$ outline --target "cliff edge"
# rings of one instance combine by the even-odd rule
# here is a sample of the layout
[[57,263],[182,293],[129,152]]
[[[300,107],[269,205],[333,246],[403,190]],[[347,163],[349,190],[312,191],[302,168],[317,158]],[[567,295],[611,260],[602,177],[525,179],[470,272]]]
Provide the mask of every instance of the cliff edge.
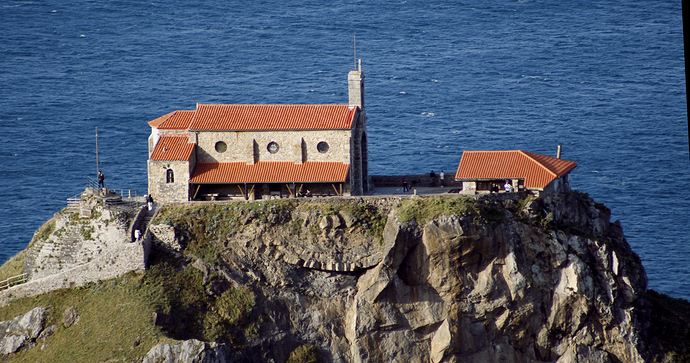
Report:
[[[620,223],[610,223],[610,210],[581,193],[573,192],[540,199],[519,193],[468,197],[304,199],[241,203],[179,205],[164,207],[149,227],[152,250],[146,271],[82,293],[83,302],[94,291],[107,297],[110,290],[124,295],[153,319],[138,319],[136,342],[129,351],[133,361],[155,362],[164,360],[226,362],[291,362],[304,361],[343,362],[609,362],[682,361],[687,358],[687,330],[681,322],[672,340],[666,336],[661,321],[673,322],[674,310],[690,312],[687,301],[672,299],[646,290],[647,279],[639,259],[625,240]],[[55,339],[75,328],[60,327],[46,340]],[[35,358],[41,355],[34,349],[18,355]],[[54,303],[47,310],[62,313],[62,303]],[[85,311],[87,302],[78,305],[70,311]]]

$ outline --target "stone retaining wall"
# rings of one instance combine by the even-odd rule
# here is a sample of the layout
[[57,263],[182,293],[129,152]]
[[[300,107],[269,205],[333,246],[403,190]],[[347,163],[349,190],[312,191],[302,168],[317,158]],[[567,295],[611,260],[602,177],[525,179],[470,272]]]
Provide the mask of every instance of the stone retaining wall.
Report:
[[59,289],[81,286],[89,282],[114,278],[131,271],[143,271],[146,260],[146,244],[124,243],[111,249],[98,258],[90,262],[64,271],[60,273],[30,281],[10,288],[0,292],[0,306],[4,306],[12,300],[25,297],[38,295]]
[[[387,176],[380,176],[374,175],[370,176],[370,180],[374,187],[401,187],[403,178],[407,179],[411,188],[416,186],[419,187],[429,187],[431,184],[431,179],[428,173],[421,175],[409,175]],[[443,185],[447,187],[455,187],[459,188],[462,187],[462,182],[455,181],[454,174],[449,173],[445,173],[444,178]],[[437,173],[436,176],[435,185],[439,186],[439,176]]]

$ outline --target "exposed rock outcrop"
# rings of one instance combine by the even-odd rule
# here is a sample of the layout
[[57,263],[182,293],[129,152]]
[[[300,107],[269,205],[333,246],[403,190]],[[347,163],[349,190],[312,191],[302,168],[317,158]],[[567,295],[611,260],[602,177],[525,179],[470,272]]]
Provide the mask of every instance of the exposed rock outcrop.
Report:
[[70,306],[63,313],[63,325],[67,328],[68,328],[79,321],[79,316],[77,311],[74,307]]
[[48,311],[45,307],[36,307],[30,311],[11,320],[0,322],[0,356],[6,355],[35,347],[39,341],[43,341],[57,330],[57,326],[44,327]]
[[195,339],[191,339],[178,344],[161,344],[152,348],[143,359],[143,363],[227,363],[237,362],[240,361],[232,357],[225,345],[214,343],[206,343]]
[[[206,279],[215,274],[237,286],[248,286],[258,298],[252,316],[262,317],[259,335],[247,338],[244,353],[248,361],[285,361],[290,352],[305,341],[320,349],[326,362],[568,362],[583,361],[606,362],[644,362],[642,337],[648,323],[642,316],[647,280],[639,259],[631,250],[618,223],[609,223],[610,211],[580,193],[569,193],[545,199],[483,198],[471,202],[457,197],[422,199],[413,208],[427,208],[431,205],[467,204],[467,212],[455,213],[451,209],[428,220],[401,219],[397,200],[381,200],[366,204],[388,219],[382,234],[371,233],[372,209],[367,220],[347,206],[326,212],[306,207],[274,207],[256,212],[229,206],[207,213],[202,219],[189,215],[195,226],[170,220],[164,222],[168,244],[175,250],[188,251],[197,239],[216,247],[220,260],[200,267]],[[232,229],[227,229],[224,220],[231,220]]]

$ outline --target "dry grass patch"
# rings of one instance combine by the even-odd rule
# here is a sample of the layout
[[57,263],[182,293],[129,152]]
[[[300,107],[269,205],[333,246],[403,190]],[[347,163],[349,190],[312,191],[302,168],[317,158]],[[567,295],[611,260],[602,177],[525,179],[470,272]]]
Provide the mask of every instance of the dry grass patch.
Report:
[[[58,331],[45,342],[30,350],[10,355],[11,362],[92,362],[114,360],[125,362],[140,361],[152,347],[160,343],[177,342],[164,336],[159,328],[153,324],[153,310],[142,292],[141,275],[130,274],[123,277],[99,283],[92,283],[80,288],[60,290],[34,297],[26,298],[15,301],[0,310],[0,320],[9,320],[38,306],[48,307],[50,311],[46,326],[55,325],[59,327]],[[75,307],[79,315],[79,321],[67,329],[63,323],[63,312],[70,306]]]

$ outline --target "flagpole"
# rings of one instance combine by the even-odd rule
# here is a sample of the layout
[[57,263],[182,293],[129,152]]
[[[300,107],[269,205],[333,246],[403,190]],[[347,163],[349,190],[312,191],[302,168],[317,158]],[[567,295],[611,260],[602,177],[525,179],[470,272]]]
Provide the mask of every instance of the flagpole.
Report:
[[97,127],[95,128],[96,132],[96,152],[97,174],[97,176],[100,171],[99,166],[99,159],[98,142],[98,131]]

